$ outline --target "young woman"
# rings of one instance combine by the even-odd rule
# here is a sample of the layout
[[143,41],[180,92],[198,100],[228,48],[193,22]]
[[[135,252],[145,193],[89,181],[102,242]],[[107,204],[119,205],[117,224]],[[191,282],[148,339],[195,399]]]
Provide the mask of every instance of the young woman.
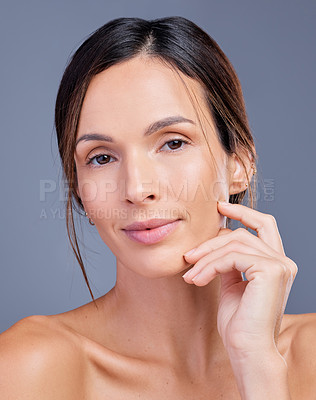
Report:
[[[274,217],[253,209],[253,189],[255,185],[256,153],[248,123],[240,84],[231,64],[216,43],[195,24],[181,17],[171,17],[148,21],[136,18],[121,18],[111,21],[92,34],[76,51],[63,75],[56,102],[56,128],[61,159],[68,184],[67,227],[70,241],[90,289],[77,241],[72,210],[86,215],[117,259],[117,278],[115,286],[105,295],[77,309],[59,315],[30,317],[22,320],[0,336],[0,391],[2,399],[94,399],[128,400],[137,399],[230,399],[315,399],[316,350],[315,345],[316,320],[314,314],[283,315],[290,289],[297,272],[297,265],[286,256]],[[245,228],[230,230],[228,223],[232,220],[241,221]],[[240,204],[249,189],[250,207]]]

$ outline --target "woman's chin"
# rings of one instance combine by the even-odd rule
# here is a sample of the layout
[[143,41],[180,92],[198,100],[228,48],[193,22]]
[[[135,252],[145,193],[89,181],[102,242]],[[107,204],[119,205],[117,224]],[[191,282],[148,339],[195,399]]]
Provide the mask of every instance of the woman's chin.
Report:
[[165,278],[175,276],[181,273],[183,274],[186,269],[190,266],[185,260],[183,256],[184,252],[180,254],[176,254],[172,256],[168,255],[168,257],[161,255],[152,255],[152,257],[144,259],[144,257],[138,256],[123,260],[118,260],[117,265],[118,266],[123,264],[125,269],[132,271],[141,276],[151,279]]

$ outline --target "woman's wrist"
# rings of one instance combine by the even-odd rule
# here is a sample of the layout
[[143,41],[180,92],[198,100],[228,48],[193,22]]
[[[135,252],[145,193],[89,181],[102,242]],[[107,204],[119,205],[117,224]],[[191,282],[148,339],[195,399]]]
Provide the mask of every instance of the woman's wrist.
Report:
[[230,355],[231,364],[242,400],[265,400],[270,399],[287,400],[291,399],[289,390],[288,377],[288,370],[287,365],[283,357],[276,351],[272,352],[263,352],[244,355],[234,353]]

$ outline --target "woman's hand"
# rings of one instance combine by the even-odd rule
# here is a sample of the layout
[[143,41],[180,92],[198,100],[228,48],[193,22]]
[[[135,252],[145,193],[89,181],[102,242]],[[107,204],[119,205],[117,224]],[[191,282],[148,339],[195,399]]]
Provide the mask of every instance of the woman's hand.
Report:
[[[257,232],[257,236],[242,228],[232,231],[228,229],[221,229],[218,235],[197,247],[194,252],[189,252],[184,255],[187,262],[195,266],[182,276],[187,283],[193,283],[198,286],[205,286],[219,274],[221,278],[221,293],[218,314],[218,329],[233,364],[239,365],[240,360],[264,360],[276,360],[276,353],[284,361],[277,351],[276,345],[283,315],[290,290],[297,272],[297,265],[285,255],[282,243],[274,217],[254,210],[242,205],[222,203],[218,202],[218,209],[221,214],[233,219],[238,220],[244,225]],[[247,281],[243,280],[241,272],[245,274]]]
[[[275,219],[270,215],[262,213],[239,204],[230,204],[218,202],[218,209],[220,213],[232,219],[238,220],[244,225],[257,232],[257,237],[242,227],[233,231],[229,229],[221,229],[216,237],[209,240],[184,255],[187,262],[195,266],[182,276],[187,283],[193,283],[198,286],[206,285],[219,274],[221,278],[221,291],[217,319],[217,327],[229,356],[236,379],[239,391],[243,399],[257,400],[274,398],[280,400],[286,400],[290,399],[286,362],[277,349],[277,342],[282,319],[289,294],[297,272],[297,266],[292,260],[286,257]],[[245,274],[247,281],[243,280],[241,272]]]

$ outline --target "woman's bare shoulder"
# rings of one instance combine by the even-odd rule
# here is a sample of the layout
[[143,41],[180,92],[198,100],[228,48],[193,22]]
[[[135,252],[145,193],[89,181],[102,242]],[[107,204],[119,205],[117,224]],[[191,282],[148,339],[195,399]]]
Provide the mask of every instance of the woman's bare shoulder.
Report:
[[301,357],[305,354],[307,356],[312,353],[316,356],[316,313],[308,313],[304,314],[284,314],[283,321],[281,329],[281,333],[284,339],[287,343],[287,346],[290,352],[292,357]]
[[316,391],[316,382],[315,378],[316,374],[316,313],[309,313],[305,314],[288,314],[284,316],[283,328],[281,331],[283,343],[287,343],[284,349],[284,353],[289,369],[289,380],[294,392],[297,393],[297,398],[313,398]]
[[10,328],[0,335],[0,397],[8,399],[48,399],[65,398],[70,399],[74,398],[79,399],[78,391],[83,389],[80,385],[82,375],[83,361],[79,343],[76,342],[75,336],[53,318],[46,316],[32,316],[20,320]]
[[[283,320],[283,333],[289,336],[292,340],[296,339],[294,344],[304,344],[307,338],[313,339],[312,338],[316,339],[315,332],[316,334],[316,313],[308,313],[304,314],[285,314]],[[316,342],[309,342],[310,345],[316,346]],[[302,339],[304,343],[299,343]]]

